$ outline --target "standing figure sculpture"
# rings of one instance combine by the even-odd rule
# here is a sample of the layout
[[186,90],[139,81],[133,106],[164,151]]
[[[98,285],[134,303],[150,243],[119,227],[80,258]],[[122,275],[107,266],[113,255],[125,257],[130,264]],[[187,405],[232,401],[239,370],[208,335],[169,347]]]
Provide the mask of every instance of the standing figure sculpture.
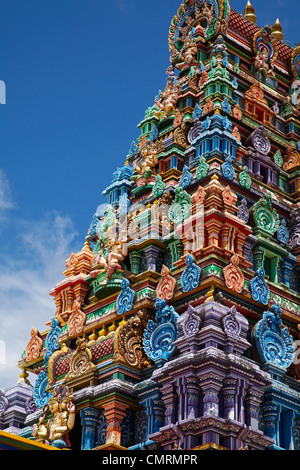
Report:
[[275,77],[274,66],[274,64],[269,65],[268,61],[269,57],[268,51],[266,48],[262,48],[262,50],[258,51],[257,55],[255,59],[255,67],[256,71],[261,73],[264,79],[264,80],[268,77]]

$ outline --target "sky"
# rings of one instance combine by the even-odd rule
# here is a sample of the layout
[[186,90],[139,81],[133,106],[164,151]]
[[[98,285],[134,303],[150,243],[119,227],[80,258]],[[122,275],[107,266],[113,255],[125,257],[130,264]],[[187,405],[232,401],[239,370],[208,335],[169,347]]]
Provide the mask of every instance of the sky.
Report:
[[[154,98],[166,83],[166,70],[169,64],[168,35],[170,23],[181,4],[179,0],[13,0],[0,0],[0,85],[5,83],[6,103],[0,106],[0,389],[16,384],[20,373],[17,364],[30,338],[30,333],[33,326],[42,332],[48,328],[44,325],[55,315],[55,303],[49,292],[64,276],[65,260],[83,247],[85,236],[98,206],[107,203],[101,192],[110,184],[113,172],[124,164],[132,141],[139,136],[138,124],[143,118],[146,109],[154,104]],[[299,44],[298,23],[300,9],[298,0],[252,0],[260,26],[273,25],[279,16],[287,40],[295,44]],[[247,0],[231,0],[231,8],[242,13]]]

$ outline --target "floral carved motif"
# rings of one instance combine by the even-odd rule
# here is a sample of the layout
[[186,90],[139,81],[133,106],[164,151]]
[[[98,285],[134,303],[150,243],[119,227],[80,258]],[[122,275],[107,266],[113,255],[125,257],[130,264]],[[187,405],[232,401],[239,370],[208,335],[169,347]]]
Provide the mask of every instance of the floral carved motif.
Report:
[[225,205],[234,207],[236,206],[237,198],[236,194],[232,191],[231,192],[230,186],[227,186],[223,192],[222,190],[222,198]]
[[203,178],[206,176],[207,176],[209,169],[209,165],[206,161],[205,157],[203,155],[200,159],[198,169],[197,167],[196,173],[196,177],[199,179]]
[[290,335],[287,327],[283,327],[281,316],[282,310],[279,305],[274,304],[269,311],[263,313],[262,319],[256,325],[253,333],[258,351],[262,360],[263,364],[269,364],[280,367],[286,370],[292,363],[294,356],[295,347],[292,336]]
[[152,190],[153,197],[158,197],[162,195],[164,190],[166,186],[166,185],[163,181],[161,176],[159,175],[156,176],[156,181],[152,189]]
[[269,300],[269,289],[264,279],[265,273],[264,269],[261,267],[256,271],[256,275],[250,282],[251,293],[253,300],[254,300],[265,305],[267,305]]
[[271,195],[267,194],[257,202],[252,208],[253,215],[254,221],[257,227],[261,229],[267,234],[271,236],[278,230],[280,223],[279,215],[276,210],[272,208],[272,200]]
[[244,281],[244,276],[242,272],[239,267],[239,256],[235,255],[230,259],[231,263],[223,269],[224,276],[225,280],[225,285],[230,289],[238,293],[241,293],[243,289]]
[[80,309],[80,304],[76,299],[73,304],[73,309],[68,321],[68,329],[70,337],[74,337],[82,332],[85,323],[86,317],[85,313]]
[[222,323],[224,331],[225,332],[227,336],[232,337],[238,338],[240,336],[241,330],[241,326],[237,318],[236,317],[237,311],[235,306],[233,306],[229,311],[227,315],[223,318]]
[[167,300],[171,300],[174,294],[174,290],[176,285],[176,279],[171,276],[170,271],[164,264],[161,271],[162,278],[158,284],[157,287],[156,291],[157,293],[157,297],[167,301]]
[[42,339],[38,331],[34,326],[31,331],[31,338],[26,348],[26,359],[27,361],[31,361],[38,358],[40,354],[43,344],[43,343]]
[[240,106],[241,105],[237,104],[236,105],[233,109],[233,114],[235,118],[236,119],[240,121],[242,118],[242,112],[240,108]]
[[190,254],[186,257],[186,267],[183,273],[181,278],[182,288],[184,292],[187,292],[197,288],[199,284],[201,272],[201,268],[196,264],[196,261],[194,257]]
[[249,220],[249,212],[247,204],[247,200],[244,198],[239,205],[238,208],[237,216],[244,222],[247,224]]
[[78,338],[76,344],[77,344],[77,348],[71,359],[70,364],[70,370],[65,378],[66,382],[79,377],[90,372],[94,372],[96,368],[92,361],[92,355],[90,350],[87,344],[87,340],[83,338]]
[[290,147],[287,149],[287,153],[284,159],[283,169],[286,171],[293,169],[299,166],[300,164],[300,156],[296,149]]
[[190,172],[188,167],[185,164],[182,175],[180,179],[180,185],[184,188],[185,188],[190,185],[193,178],[193,176],[191,172]]
[[46,352],[44,358],[45,368],[47,372],[48,364],[49,360],[54,352],[60,349],[60,344],[58,343],[58,339],[61,333],[61,329],[59,325],[59,321],[57,318],[53,318],[52,322],[51,323],[51,329],[46,338]]
[[74,253],[72,253],[70,257],[69,257],[65,263],[67,269],[70,270],[74,269],[78,264],[78,259]]
[[192,198],[192,202],[195,204],[199,204],[199,205],[203,204],[205,199],[206,199],[207,194],[203,187],[199,185],[198,190],[193,194]]
[[149,358],[155,362],[158,366],[162,366],[167,361],[171,358],[175,351],[174,343],[178,336],[177,327],[177,320],[179,316],[172,306],[167,306],[165,301],[161,299],[157,299],[155,306],[157,308],[155,322],[150,319],[144,332],[143,341],[144,350]]
[[244,187],[246,187],[246,189],[250,189],[252,183],[251,178],[248,172],[248,167],[246,166],[244,166],[242,171],[239,174],[239,178],[240,184]]
[[47,390],[48,386],[48,378],[47,374],[43,369],[39,374],[35,382],[35,384],[33,390],[33,398],[35,403],[38,408],[43,408],[48,402],[51,395]]
[[143,349],[143,334],[149,317],[145,311],[139,311],[135,316],[119,326],[115,334],[114,341],[114,360],[124,362],[133,367],[145,368],[151,366],[151,363],[146,356]]
[[201,319],[196,309],[189,305],[188,308],[187,312],[179,317],[177,324],[177,328],[179,333],[179,336],[190,336],[194,335],[198,333],[201,325]]
[[130,288],[130,283],[127,278],[123,278],[121,286],[122,290],[117,299],[117,305],[118,315],[122,315],[128,312],[132,309],[135,296],[135,292],[134,290]]

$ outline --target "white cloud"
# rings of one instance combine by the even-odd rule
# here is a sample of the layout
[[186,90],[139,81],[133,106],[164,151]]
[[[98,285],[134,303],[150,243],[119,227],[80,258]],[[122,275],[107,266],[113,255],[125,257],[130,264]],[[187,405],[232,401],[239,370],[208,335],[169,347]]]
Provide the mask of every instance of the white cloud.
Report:
[[18,380],[20,371],[17,364],[30,338],[31,327],[35,326],[40,332],[46,331],[45,323],[51,319],[55,312],[55,304],[53,299],[49,294],[50,290],[62,279],[65,268],[65,261],[70,255],[71,251],[76,251],[74,247],[76,235],[72,221],[57,212],[53,212],[46,215],[42,220],[31,222],[22,220],[18,220],[19,231],[14,241],[15,251],[6,250],[0,257],[0,341],[4,342],[5,348],[5,365],[0,363],[0,389],[14,384]]

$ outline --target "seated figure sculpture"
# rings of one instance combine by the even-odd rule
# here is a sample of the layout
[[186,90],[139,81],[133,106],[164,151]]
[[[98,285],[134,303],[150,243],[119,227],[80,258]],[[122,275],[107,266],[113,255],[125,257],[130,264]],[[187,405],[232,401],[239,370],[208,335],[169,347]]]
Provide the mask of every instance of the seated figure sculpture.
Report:
[[122,270],[122,267],[120,263],[124,260],[127,255],[128,250],[127,245],[127,235],[122,233],[118,236],[116,232],[108,229],[108,233],[107,237],[106,246],[107,250],[105,256],[104,253],[103,247],[98,253],[95,258],[95,260],[99,268],[104,268],[102,269],[97,269],[91,272],[90,275],[93,278],[97,278],[100,273],[106,270],[106,275],[105,279],[101,283],[101,285],[106,285],[109,281],[113,273],[117,270]]
[[[36,440],[43,443],[62,448],[67,447],[66,435],[71,431],[74,426],[75,420],[75,407],[73,401],[73,396],[69,391],[68,386],[58,386],[54,389],[52,397],[49,400],[48,404],[45,404],[43,416],[40,418],[39,423],[33,426],[33,435]],[[45,420],[50,410],[51,415],[48,421]]]

